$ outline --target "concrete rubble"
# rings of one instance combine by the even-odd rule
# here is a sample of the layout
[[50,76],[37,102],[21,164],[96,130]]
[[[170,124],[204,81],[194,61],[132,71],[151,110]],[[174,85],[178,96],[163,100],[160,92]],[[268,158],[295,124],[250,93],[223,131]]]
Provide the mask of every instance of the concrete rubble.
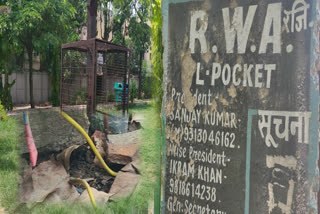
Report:
[[137,162],[132,162],[127,164],[124,168],[122,168],[116,177],[114,182],[110,190],[110,193],[113,194],[110,198],[110,200],[115,200],[117,199],[126,197],[131,195],[134,191],[138,183],[139,183],[140,177],[139,171],[137,166]]

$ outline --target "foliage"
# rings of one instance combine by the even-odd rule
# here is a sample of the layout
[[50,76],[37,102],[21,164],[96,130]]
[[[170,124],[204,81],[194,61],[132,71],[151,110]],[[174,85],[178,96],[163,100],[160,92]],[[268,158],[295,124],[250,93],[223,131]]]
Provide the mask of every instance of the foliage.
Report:
[[130,92],[129,96],[130,94],[130,100],[132,104],[133,102],[135,97],[136,99],[138,95],[138,91],[136,83],[134,80],[131,80],[130,83]]
[[[112,42],[128,46],[132,50],[131,55],[130,72],[133,74],[140,74],[142,67],[142,62],[144,54],[148,49],[150,45],[150,27],[148,23],[150,16],[150,0],[119,0],[111,2],[114,7],[115,14],[113,19],[112,30],[113,35]],[[138,79],[141,84],[141,78]],[[140,84],[139,85],[139,94],[140,92]]]
[[[130,37],[132,41],[133,57],[137,57],[137,59],[132,61],[134,62],[138,62],[138,66],[134,66],[139,68],[138,69],[139,78],[138,93],[138,97],[141,98],[142,84],[142,63],[144,55],[144,54],[148,49],[150,45],[150,28],[147,22],[149,18],[149,9],[150,5],[149,1],[145,0],[141,0],[139,1],[134,1],[133,3],[133,7],[135,12],[135,16],[134,16],[130,19],[130,23],[128,27],[129,38]],[[133,72],[134,74],[134,69]]]
[[75,30],[77,34],[80,34],[83,27],[86,26],[87,18],[87,0],[68,0],[70,4],[71,4],[75,11],[75,15],[71,17],[71,18],[70,22],[74,23]]
[[0,96],[0,100],[2,100],[2,104],[6,110],[12,110],[13,108],[13,104],[12,97],[10,91],[10,90],[15,83],[15,80],[13,80],[10,84],[9,81],[9,75],[12,73],[13,69],[9,68],[3,68],[2,72],[0,72],[0,75],[1,76],[3,72],[5,74],[5,78],[4,85],[2,85],[2,79],[0,76]]
[[58,63],[60,58],[59,55],[59,53],[55,52],[54,56],[51,59],[52,64],[51,65],[49,69],[49,71],[51,78],[51,94],[50,101],[53,106],[59,106],[60,104],[60,72],[59,63]]
[[109,91],[107,94],[107,101],[110,102],[114,102],[115,100],[115,96],[113,91]]
[[[14,60],[14,51],[19,52],[17,48],[16,50],[13,44],[14,41],[10,33],[10,28],[8,28],[5,21],[6,21],[6,17],[8,17],[8,10],[3,10],[5,11],[0,13],[0,100],[2,100],[2,104],[6,110],[12,110],[13,106],[12,98],[10,92],[11,87],[15,84],[15,80],[10,83],[9,82],[9,76],[12,72],[14,67],[13,68]],[[2,76],[4,73],[4,84],[3,86]],[[6,7],[8,9],[10,8],[6,6],[2,6],[2,7]],[[5,3],[2,0],[1,4]]]
[[10,0],[9,5],[11,9],[10,18],[14,35],[18,38],[19,42],[27,48],[33,48],[36,52],[41,53],[48,51],[57,46],[67,39],[73,39],[78,36],[76,33],[72,33],[74,28],[74,23],[70,22],[75,15],[76,11],[68,1],[54,0],[46,0],[32,1],[24,0],[18,1]]
[[126,45],[125,37],[127,34],[127,20],[129,20],[131,16],[131,4],[132,0],[121,0],[112,2],[113,10],[112,30],[112,37],[111,41],[114,43],[119,44]]
[[60,62],[59,64],[60,58],[60,50],[59,46],[51,47],[51,51],[45,51],[42,55],[41,64],[45,64],[45,66],[41,65],[41,70],[46,71],[48,71],[50,75],[51,87],[51,95],[49,99],[53,107],[54,106],[59,106],[60,104]]
[[142,88],[143,98],[148,99],[148,98],[152,98],[152,79],[148,74],[148,66],[145,60],[144,59],[142,66]]
[[[162,105],[163,89],[163,57],[162,34],[162,27],[161,4],[161,0],[152,0],[152,16],[151,23],[152,27],[151,31],[152,45],[152,59],[153,86],[152,91],[153,89],[153,95],[156,102],[155,104],[158,115],[160,115]],[[155,190],[155,210],[160,210],[160,205],[161,191],[158,184]],[[156,118],[158,119],[158,124],[161,124],[162,131],[162,135],[159,143],[160,147],[159,150],[164,152],[165,138],[162,137],[165,136],[165,129],[163,125],[159,120],[161,116]],[[163,171],[161,166],[159,168],[157,177],[159,185],[163,181],[161,179]],[[161,154],[162,158],[165,154]]]
[[152,27],[151,31],[152,45],[152,58],[153,86],[153,94],[157,104],[156,106],[159,112],[160,112],[161,108],[163,91],[162,87],[163,79],[163,56],[162,35],[162,27],[161,6],[161,0],[154,0],[152,4],[152,10],[153,14],[151,22]]
[[1,99],[0,101],[0,121],[7,121],[8,119],[8,117],[2,104],[1,103]]
[[81,88],[77,90],[74,96],[73,96],[71,100],[71,104],[74,105],[85,104],[87,100],[87,89],[85,88]]
[[145,53],[149,47],[150,45],[150,27],[147,22],[150,16],[149,13],[149,2],[146,0],[135,1],[133,0],[132,7],[133,7],[135,12],[133,16],[130,18],[129,23],[128,30],[128,34],[132,42],[133,48],[135,52],[140,53]]
[[[112,30],[112,22],[113,10],[112,1],[114,0],[100,0],[101,5],[100,10],[101,8],[104,15],[105,21],[105,30],[104,37],[103,39],[107,41],[109,40],[109,35]],[[103,8],[102,6],[103,4]]]
[[[33,99],[33,83],[32,76],[33,68],[32,66],[34,53],[41,53],[43,61],[41,65],[48,65],[46,69],[54,72],[52,77],[56,77],[56,68],[54,68],[59,61],[59,57],[56,53],[56,49],[61,46],[63,42],[75,40],[79,37],[74,30],[76,25],[74,19],[76,12],[72,5],[68,1],[56,0],[40,0],[36,1],[24,0],[17,1],[13,0],[9,0],[5,3],[10,9],[10,13],[0,15],[1,24],[0,25],[0,37],[3,37],[6,32],[10,43],[14,48],[13,49],[15,54],[24,50],[27,52],[28,58],[30,77],[29,81],[30,87],[30,102],[32,107],[34,106]],[[52,90],[57,90],[54,86]]]

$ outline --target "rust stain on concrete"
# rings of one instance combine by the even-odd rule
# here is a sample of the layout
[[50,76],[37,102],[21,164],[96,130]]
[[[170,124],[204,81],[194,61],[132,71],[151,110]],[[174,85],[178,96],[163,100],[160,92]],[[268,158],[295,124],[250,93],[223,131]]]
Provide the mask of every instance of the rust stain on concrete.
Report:
[[[179,133],[177,133],[176,129],[172,128],[171,127],[167,125],[166,128],[166,139],[170,140],[173,143],[177,143],[175,144],[180,145],[180,137]],[[181,133],[182,135],[182,132]]]
[[196,70],[196,64],[194,60],[192,58],[190,48],[187,53],[182,53],[181,58],[182,69],[181,74],[181,78],[182,90],[184,94],[185,98],[184,100],[186,109],[191,113],[196,105],[196,97],[192,96],[192,94],[190,91],[190,90],[192,83],[193,76]]
[[211,1],[209,0],[205,0],[203,4],[203,9],[207,10],[205,11],[210,11],[211,7]]
[[230,4],[230,8],[234,9],[235,8],[239,5],[238,4],[236,0],[232,0]]
[[262,103],[265,104],[267,102],[267,98],[269,94],[269,90],[265,88],[261,89],[259,89],[258,92],[259,97]]
[[220,104],[221,102],[223,105],[224,106],[228,106],[229,104],[229,103],[221,94],[219,97]]
[[227,90],[230,97],[235,98],[237,96],[237,92],[236,89],[232,83],[231,85]]
[[208,64],[210,59],[211,59],[212,55],[213,54],[209,51],[210,49],[209,43],[207,46],[207,50],[208,50],[206,53],[201,55],[203,60]]
[[202,111],[201,115],[204,120],[206,115],[207,110],[207,106],[205,106]]
[[218,53],[216,53],[215,58],[215,62],[220,63],[224,62],[220,59],[220,58]]
[[217,30],[216,26],[214,25],[212,25],[212,30],[213,32]]
[[169,99],[167,102],[166,109],[165,108],[166,116],[172,115],[174,110],[175,105],[174,101]]
[[212,100],[211,107],[210,111],[212,112],[213,111],[217,111],[217,102],[214,100]]
[[181,110],[181,103],[179,101],[177,104],[177,109],[180,110]]
[[244,62],[243,57],[239,55],[237,58],[237,63],[239,64],[243,64]]

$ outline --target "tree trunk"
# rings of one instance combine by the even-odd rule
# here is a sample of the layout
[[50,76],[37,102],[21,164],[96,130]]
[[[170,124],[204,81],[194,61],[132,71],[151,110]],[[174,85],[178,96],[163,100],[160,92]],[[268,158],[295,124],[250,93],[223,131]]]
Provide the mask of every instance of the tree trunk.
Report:
[[[88,92],[87,97],[87,115],[88,117],[95,112],[95,98],[96,97],[95,90],[95,72],[93,67],[96,66],[92,63],[94,63],[93,59],[95,58],[95,53],[95,49],[93,53],[87,52],[87,64],[86,68],[87,72],[89,75]],[[98,0],[87,0],[87,40],[91,39],[96,37],[97,25],[96,16],[97,18],[97,12]]]
[[97,20],[96,22],[97,14],[98,0],[88,0],[87,3],[87,39],[95,38],[96,37],[97,25]]
[[125,46],[125,38],[127,31],[126,21],[124,21],[124,28],[122,41],[122,45]]
[[34,103],[33,94],[33,49],[29,47],[27,47],[28,58],[29,64],[29,82],[30,92],[29,90],[30,96],[30,102],[31,108],[34,108],[35,107]]
[[144,53],[142,52],[140,52],[140,56],[139,67],[139,72],[138,77],[139,81],[138,86],[138,98],[141,99],[141,93],[142,87],[141,89],[142,83],[142,62]]
[[4,83],[3,90],[4,88],[3,93],[4,96],[1,98],[3,98],[2,102],[2,106],[3,104],[7,110],[9,107],[9,100],[10,90],[8,86],[9,78],[7,73],[5,73]]
[[8,73],[5,73],[5,80],[4,78],[5,82],[4,85],[4,89],[8,89],[9,87],[9,77]]
[[1,99],[3,87],[2,80],[2,75],[0,72],[0,101]]

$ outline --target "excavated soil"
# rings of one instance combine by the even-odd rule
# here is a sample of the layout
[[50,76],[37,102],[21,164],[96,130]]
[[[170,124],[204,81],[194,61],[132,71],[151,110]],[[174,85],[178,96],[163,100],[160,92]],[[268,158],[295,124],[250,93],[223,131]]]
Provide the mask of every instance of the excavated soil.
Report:
[[[95,188],[100,191],[103,191],[108,193],[114,181],[114,177],[109,175],[106,170],[96,166],[93,162],[95,156],[91,149],[87,148],[87,144],[76,149],[71,153],[70,162],[70,168],[69,173],[71,177],[86,179],[89,185]],[[54,152],[52,153],[39,154],[38,157],[37,165],[52,158],[57,156],[60,152]],[[113,171],[117,172],[125,166],[123,165],[110,163],[106,163]],[[22,162],[27,164],[29,161],[29,154],[25,154],[21,157],[26,160]],[[82,192],[86,188],[81,185],[74,185],[77,187],[78,191]]]
[[[100,191],[109,192],[112,185],[114,181],[114,177],[110,176],[105,169],[96,166],[93,162],[95,156],[88,144],[86,144],[76,149],[71,153],[70,162],[70,166],[69,173],[71,177],[86,179],[90,186]],[[37,165],[52,158],[56,159],[56,156],[60,153],[62,148],[57,149],[59,150],[49,150],[39,151]],[[124,128],[125,132],[131,132],[142,128],[139,122],[133,121]],[[121,130],[123,123],[118,122],[115,118],[113,121],[112,118],[109,122],[110,127],[116,130]],[[110,163],[106,163],[113,171],[118,172],[124,165]],[[22,153],[21,156],[23,160],[23,165],[28,166],[30,162],[28,153]],[[81,185],[76,185],[78,191],[81,192],[86,188]],[[81,138],[83,138],[80,133],[76,133]],[[116,141],[112,143],[117,143]]]
[[[89,149],[85,146],[82,146],[72,152],[70,159],[70,170],[69,172],[71,177],[79,178],[83,179],[87,179],[90,186],[95,188],[100,191],[109,192],[110,188],[114,181],[114,177],[110,176],[106,171],[106,170],[96,166],[93,162],[94,158],[94,153]],[[113,164],[111,163],[107,163],[108,165],[113,171],[118,172],[124,165]],[[80,185],[76,185],[78,189],[82,190],[86,189]]]
[[[91,149],[89,149],[87,145],[85,145],[78,148],[71,153],[70,162],[70,168],[69,173],[71,177],[79,178],[83,179],[87,179],[88,184],[93,187],[100,191],[104,191],[104,192],[108,193],[114,181],[114,177],[109,175],[106,170],[95,165],[93,162],[95,156]],[[52,153],[39,154],[38,157],[37,166],[41,163],[57,156],[61,152],[54,152]],[[110,163],[106,163],[113,171],[117,172],[125,166],[123,165]],[[21,158],[25,159],[24,163],[29,163],[29,154],[24,154]],[[81,185],[74,185],[77,187],[78,191],[82,192],[86,188]]]

